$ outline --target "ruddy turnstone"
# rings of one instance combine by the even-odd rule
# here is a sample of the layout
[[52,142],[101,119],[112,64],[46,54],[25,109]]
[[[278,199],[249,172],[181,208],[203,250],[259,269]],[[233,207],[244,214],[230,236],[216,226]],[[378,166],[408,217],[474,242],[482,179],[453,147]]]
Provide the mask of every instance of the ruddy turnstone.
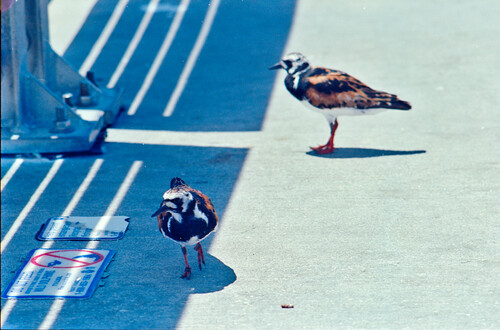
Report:
[[407,102],[399,99],[396,95],[381,91],[374,90],[357,79],[341,71],[320,67],[311,67],[308,61],[301,53],[294,52],[287,55],[278,63],[268,68],[272,70],[281,68],[286,71],[285,86],[290,93],[307,106],[324,115],[329,123],[331,131],[330,138],[326,144],[310,148],[319,154],[327,154],[334,151],[334,138],[338,125],[337,117],[370,114],[376,114],[388,109],[407,110],[411,109],[411,105]]
[[207,237],[210,233],[216,231],[218,224],[218,217],[212,203],[208,197],[199,191],[192,188],[185,183],[182,179],[176,177],[171,180],[170,189],[165,192],[159,208],[151,217],[157,217],[160,232],[167,238],[169,238],[180,244],[184,258],[186,268],[181,278],[189,279],[191,275],[191,268],[188,263],[186,245],[193,245],[198,254],[198,262],[200,270],[202,269],[202,263],[205,264],[203,251],[200,241]]

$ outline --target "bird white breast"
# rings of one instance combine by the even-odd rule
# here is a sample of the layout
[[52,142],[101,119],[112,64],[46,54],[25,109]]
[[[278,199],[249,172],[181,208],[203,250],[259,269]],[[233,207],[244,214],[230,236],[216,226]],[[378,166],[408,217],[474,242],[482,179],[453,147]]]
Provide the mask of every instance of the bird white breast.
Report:
[[193,245],[199,242],[200,241],[199,236],[194,236],[192,237],[187,241],[182,244],[189,245]]
[[314,106],[310,104],[308,100],[304,100],[300,102],[308,108],[314,111],[322,114],[326,117],[350,116],[374,115],[388,110],[383,108],[378,108],[360,109],[347,107],[335,108],[325,108],[321,109]]
[[[164,237],[167,238],[168,238],[184,247],[188,245],[193,245],[201,241],[202,239],[199,238],[199,236],[195,236],[191,237],[188,241],[184,242],[175,240],[167,236]],[[204,239],[206,236],[203,238]]]

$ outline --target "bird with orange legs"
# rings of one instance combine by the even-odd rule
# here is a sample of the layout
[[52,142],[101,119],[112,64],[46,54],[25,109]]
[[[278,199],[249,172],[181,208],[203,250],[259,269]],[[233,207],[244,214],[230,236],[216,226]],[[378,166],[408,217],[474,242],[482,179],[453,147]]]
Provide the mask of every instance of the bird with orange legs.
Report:
[[324,115],[330,126],[330,136],[326,144],[310,148],[318,154],[328,154],[334,152],[334,139],[338,124],[337,117],[342,116],[354,116],[376,114],[389,109],[402,110],[411,110],[411,105],[407,102],[399,99],[396,95],[381,91],[375,90],[371,88],[357,79],[342,71],[320,67],[313,67],[302,53],[293,52],[287,55],[278,63],[270,67],[269,70],[284,69],[287,73],[285,84],[287,90],[296,98],[309,108]]
[[185,183],[182,179],[176,177],[171,180],[170,187],[163,195],[163,199],[158,210],[151,217],[157,217],[159,229],[165,238],[169,238],[180,244],[186,266],[181,278],[190,279],[191,275],[191,268],[188,262],[186,246],[193,246],[197,252],[199,269],[202,270],[202,264],[205,264],[203,249],[200,242],[204,239],[211,233],[217,230],[219,220],[214,207],[210,199],[201,192],[192,188]]

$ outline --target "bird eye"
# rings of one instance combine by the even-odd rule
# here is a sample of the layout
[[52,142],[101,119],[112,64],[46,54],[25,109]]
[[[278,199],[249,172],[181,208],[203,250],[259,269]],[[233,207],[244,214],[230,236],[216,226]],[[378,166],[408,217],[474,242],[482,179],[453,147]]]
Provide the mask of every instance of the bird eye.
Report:
[[289,68],[292,66],[292,61],[288,60],[285,60],[284,62],[288,69]]

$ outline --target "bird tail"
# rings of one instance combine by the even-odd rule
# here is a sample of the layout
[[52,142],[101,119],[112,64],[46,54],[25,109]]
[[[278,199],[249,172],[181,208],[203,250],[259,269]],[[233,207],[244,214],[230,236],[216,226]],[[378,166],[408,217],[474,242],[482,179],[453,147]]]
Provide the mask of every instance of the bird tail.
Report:
[[377,107],[390,109],[405,110],[410,110],[411,106],[409,102],[405,101],[399,99],[396,95],[383,92],[375,91],[374,95],[371,96],[378,101]]
[[392,101],[388,104],[390,109],[406,110],[410,110],[411,108],[411,107],[410,103],[406,101],[400,100],[396,98],[394,101]]

